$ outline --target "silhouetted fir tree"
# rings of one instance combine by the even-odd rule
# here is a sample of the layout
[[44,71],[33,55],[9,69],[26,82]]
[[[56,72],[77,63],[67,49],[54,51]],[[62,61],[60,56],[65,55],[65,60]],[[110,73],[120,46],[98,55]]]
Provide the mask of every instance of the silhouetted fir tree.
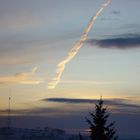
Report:
[[91,119],[92,120],[90,120],[86,118],[86,119],[90,126],[90,136],[91,140],[117,140],[118,138],[118,136],[116,136],[116,132],[114,128],[114,122],[109,124],[107,124],[107,120],[109,116],[109,114],[105,111],[107,111],[106,107],[103,106],[103,102],[102,98],[97,102],[99,103],[95,105],[95,111],[94,113],[90,113]]
[[79,140],[84,140],[81,134],[79,132]]

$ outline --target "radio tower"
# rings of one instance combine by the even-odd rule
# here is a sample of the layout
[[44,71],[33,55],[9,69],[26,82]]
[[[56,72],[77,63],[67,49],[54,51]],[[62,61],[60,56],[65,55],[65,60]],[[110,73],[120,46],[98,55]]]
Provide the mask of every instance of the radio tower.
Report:
[[8,120],[7,125],[8,129],[10,129],[11,121],[11,115],[10,117],[11,113],[11,97],[9,97],[8,112]]

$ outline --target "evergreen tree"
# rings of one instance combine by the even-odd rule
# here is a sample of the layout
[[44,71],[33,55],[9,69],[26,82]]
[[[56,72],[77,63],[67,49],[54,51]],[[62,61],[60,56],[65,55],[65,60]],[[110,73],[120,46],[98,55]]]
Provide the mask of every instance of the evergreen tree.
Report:
[[97,102],[99,103],[95,105],[95,111],[94,113],[90,113],[91,119],[91,120],[86,118],[86,119],[90,126],[90,136],[91,140],[116,140],[119,138],[116,136],[116,132],[114,128],[114,122],[109,124],[107,124],[107,120],[109,116],[110,115],[106,112],[107,110],[107,108],[103,106],[103,102],[102,98]]
[[80,132],[79,135],[79,140],[84,140]]

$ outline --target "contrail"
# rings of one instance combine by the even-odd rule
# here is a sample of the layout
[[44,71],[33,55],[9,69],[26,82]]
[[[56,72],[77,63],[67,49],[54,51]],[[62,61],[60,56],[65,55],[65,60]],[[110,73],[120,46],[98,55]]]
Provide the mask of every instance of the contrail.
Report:
[[61,79],[61,77],[67,63],[71,61],[76,55],[79,51],[80,49],[83,45],[83,44],[87,38],[88,34],[90,31],[93,25],[96,20],[96,19],[106,7],[110,4],[112,0],[108,0],[105,4],[103,4],[101,8],[97,11],[96,15],[92,17],[87,26],[82,34],[80,38],[75,44],[71,50],[69,52],[66,58],[59,63],[58,63],[55,76],[52,79],[48,84],[48,88],[50,89],[54,89],[60,81]]

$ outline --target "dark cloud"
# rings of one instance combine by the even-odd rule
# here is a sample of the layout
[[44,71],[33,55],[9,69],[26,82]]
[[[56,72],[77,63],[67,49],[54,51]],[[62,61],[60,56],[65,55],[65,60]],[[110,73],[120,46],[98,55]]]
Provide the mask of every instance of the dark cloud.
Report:
[[87,43],[94,46],[98,46],[102,48],[109,48],[124,49],[129,49],[140,48],[140,35],[127,35],[121,36],[123,35],[114,37],[113,35],[113,38],[99,39],[95,40],[97,39],[91,39],[87,40]]
[[[90,110],[89,106],[93,106],[99,101],[95,99],[83,99],[65,98],[47,98],[40,101],[42,101],[48,103],[53,102],[57,103],[57,105],[53,107],[43,107],[24,109],[11,109],[11,114],[15,116],[16,115],[22,116],[23,115],[38,116],[51,116],[54,118],[62,116],[67,116],[72,115],[70,116],[75,116],[78,114],[82,114],[85,112],[89,112]],[[121,114],[140,114],[139,107],[140,109],[140,105],[139,104],[135,104],[133,103],[134,101],[130,99],[121,99],[117,98],[119,99],[104,99],[104,104],[108,107],[109,107],[111,112],[114,114],[114,113]],[[4,110],[0,110],[0,115],[7,115],[8,110],[6,109]],[[60,106],[62,107],[58,107],[60,103],[62,103]],[[83,107],[84,105],[84,109]]]
[[[62,103],[77,104],[95,104],[99,101],[95,99],[81,99],[65,98],[46,98],[48,99],[43,99],[43,101],[52,102]],[[114,106],[120,109],[121,108],[128,108],[131,109],[129,108],[138,109],[140,108],[140,105],[128,103],[132,100],[124,99],[105,99],[104,101],[105,105],[110,106]]]
[[94,99],[93,100],[89,99],[80,99],[66,98],[45,98],[47,99],[43,99],[43,101],[55,102],[62,103],[72,103],[76,104],[83,103],[95,103],[98,101]]
[[[22,109],[11,109],[10,112],[12,116],[21,116],[25,115],[34,116],[54,116],[53,118],[57,117],[55,116],[58,115],[58,116],[63,114],[64,117],[66,113],[65,113],[63,109],[55,108],[56,107],[52,108],[44,107],[39,107],[41,108],[36,108]],[[0,110],[0,115],[4,115],[3,116],[7,115],[8,109],[3,109],[5,110]]]
[[121,14],[120,13],[120,11],[112,11],[112,14],[117,15]]

